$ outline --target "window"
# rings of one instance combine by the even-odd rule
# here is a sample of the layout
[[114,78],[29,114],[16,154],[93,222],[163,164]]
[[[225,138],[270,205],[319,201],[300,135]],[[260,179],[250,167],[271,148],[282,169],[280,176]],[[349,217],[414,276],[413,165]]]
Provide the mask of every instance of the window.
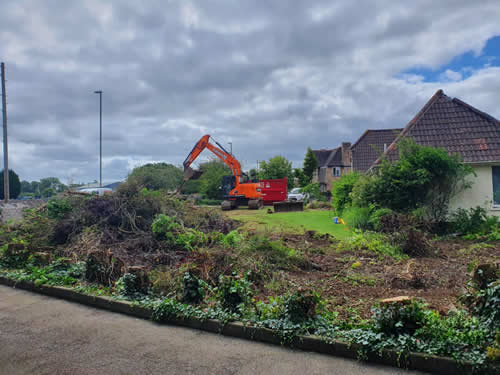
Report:
[[493,201],[494,205],[499,205],[500,207],[500,166],[493,166],[492,169],[492,173],[493,193]]
[[337,177],[341,176],[341,172],[340,167],[333,167],[333,177]]

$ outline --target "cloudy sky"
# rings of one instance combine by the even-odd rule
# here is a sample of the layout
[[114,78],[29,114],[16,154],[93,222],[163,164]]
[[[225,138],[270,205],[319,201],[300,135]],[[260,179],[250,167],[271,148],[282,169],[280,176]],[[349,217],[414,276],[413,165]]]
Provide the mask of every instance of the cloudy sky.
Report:
[[332,148],[344,141],[355,141],[365,129],[403,127],[438,88],[500,119],[500,2],[496,0],[366,1],[258,0],[140,1],[3,0],[0,15],[0,60],[6,63],[7,71],[10,165],[23,179],[32,180],[55,175],[63,181],[90,181],[98,178],[99,154],[98,97],[93,91],[103,89],[103,180],[108,181],[123,179],[134,166],[155,160],[180,164],[202,134],[210,134],[221,143],[233,142],[233,151],[246,168],[254,167],[257,161],[280,154],[293,161],[295,168],[301,165],[306,148]]

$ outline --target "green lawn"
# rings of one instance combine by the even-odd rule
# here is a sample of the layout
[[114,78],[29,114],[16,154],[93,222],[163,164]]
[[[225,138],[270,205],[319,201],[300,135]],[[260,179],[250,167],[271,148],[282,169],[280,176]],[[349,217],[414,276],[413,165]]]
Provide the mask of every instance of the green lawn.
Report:
[[332,219],[335,215],[332,211],[322,210],[306,210],[302,212],[279,213],[267,214],[267,208],[259,210],[248,210],[244,207],[236,210],[226,212],[229,217],[243,222],[246,229],[261,230],[265,229],[270,230],[280,230],[284,232],[297,233],[302,233],[306,230],[314,230],[322,234],[327,233],[339,239],[345,238],[349,236],[350,232],[345,225],[339,224],[334,224]]

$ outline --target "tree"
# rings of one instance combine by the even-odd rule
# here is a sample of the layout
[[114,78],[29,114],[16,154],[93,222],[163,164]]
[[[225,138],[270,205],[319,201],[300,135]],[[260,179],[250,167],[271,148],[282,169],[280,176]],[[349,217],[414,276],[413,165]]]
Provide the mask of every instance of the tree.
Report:
[[31,189],[35,197],[41,197],[40,190],[40,182],[38,181],[32,181],[31,184]]
[[288,187],[291,188],[293,187],[293,178],[292,163],[285,158],[281,156],[276,156],[268,160],[270,161],[262,161],[260,165],[261,169],[259,175],[259,179],[280,179],[286,177],[288,178]]
[[293,172],[294,174],[294,178],[298,180],[298,183],[300,187],[305,187],[307,184],[308,186],[308,181],[303,171],[303,169],[297,168],[295,168]]
[[170,190],[176,190],[180,185],[183,178],[183,170],[171,164],[163,163],[150,163],[145,165],[135,168],[129,176],[128,179],[133,179],[140,185],[151,190],[159,190],[163,189]]
[[[19,195],[21,191],[21,183],[19,177],[14,171],[9,169],[8,173],[9,177],[9,195],[10,199],[16,199]],[[3,169],[0,173],[0,198],[2,201],[5,197],[4,196],[4,172]]]
[[303,167],[303,172],[305,177],[304,180],[305,183],[308,184],[312,182],[313,175],[316,170],[317,170],[319,166],[319,162],[316,156],[313,152],[309,146],[307,150],[304,160]]
[[25,180],[21,181],[21,195],[28,193],[33,193],[33,191],[31,183],[28,181]]
[[332,202],[336,212],[338,216],[342,215],[344,208],[350,207],[352,203],[352,196],[351,194],[354,187],[357,183],[360,177],[360,174],[356,172],[352,172],[344,175],[339,180],[334,183],[332,190]]
[[255,168],[251,168],[253,169],[250,169],[249,173],[248,173],[250,181],[251,180],[257,180],[258,178],[258,172]]
[[418,208],[424,209],[428,217],[436,221],[444,220],[447,214],[450,199],[459,192],[471,186],[467,178],[473,171],[471,167],[462,163],[458,154],[450,155],[445,149],[419,145],[408,138],[397,143],[400,154],[399,160],[392,163],[384,159],[373,175],[360,178],[353,190],[353,204],[361,207],[372,204],[376,207],[385,208],[400,212],[409,212]]
[[213,199],[222,199],[221,189],[223,176],[232,175],[230,168],[223,162],[217,159],[215,159],[208,162],[201,164],[200,168],[203,173],[200,178],[200,191],[206,198]]

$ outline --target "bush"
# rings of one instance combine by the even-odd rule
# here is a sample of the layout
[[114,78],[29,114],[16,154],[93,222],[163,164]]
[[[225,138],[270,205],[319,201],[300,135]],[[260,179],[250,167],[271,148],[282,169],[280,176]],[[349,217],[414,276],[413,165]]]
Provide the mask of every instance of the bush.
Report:
[[463,235],[473,238],[481,236],[486,236],[490,234],[498,232],[499,228],[499,218],[495,216],[488,216],[487,211],[484,207],[478,206],[468,210],[461,208],[456,211],[452,216],[453,225],[452,226],[453,230]]
[[322,193],[321,194],[320,184],[318,183],[311,183],[302,188],[302,193],[306,193],[309,194],[309,200],[324,201],[326,200]]
[[424,207],[428,217],[437,222],[444,220],[448,212],[449,199],[460,191],[471,186],[467,178],[473,171],[471,167],[462,163],[458,155],[449,155],[445,149],[421,146],[410,140],[402,140],[397,144],[400,152],[399,160],[392,163],[384,159],[372,176],[366,176],[359,180],[352,192],[354,204],[361,206],[368,206],[372,204],[378,207],[386,207],[399,212],[410,212],[417,208]]
[[348,208],[344,210],[343,218],[349,227],[355,229],[367,230],[372,228],[371,221],[370,222],[371,214],[371,209],[368,207],[360,207],[354,206]]
[[374,210],[370,216],[369,223],[372,228],[377,231],[381,230],[383,226],[381,221],[383,217],[394,214],[393,213],[393,211],[387,208],[382,208],[380,209]]
[[231,311],[237,311],[240,306],[249,303],[252,297],[251,283],[246,278],[239,275],[228,276],[220,275],[219,280],[219,284],[217,288],[217,296],[223,307]]
[[341,216],[344,209],[352,205],[352,198],[351,194],[354,187],[360,178],[360,174],[356,172],[352,172],[342,176],[341,179],[335,182],[332,189],[332,199],[333,205],[337,215]]
[[423,303],[414,300],[408,303],[390,303],[378,306],[377,308],[373,309],[373,319],[376,329],[379,331],[389,335],[393,335],[406,334],[413,335],[417,329],[421,328],[425,324],[426,316]]
[[204,296],[204,282],[200,279],[195,276],[190,272],[185,272],[183,278],[183,296],[182,301],[186,303],[191,303],[198,304],[203,300]]
[[60,219],[64,217],[67,213],[71,212],[73,208],[70,201],[67,199],[63,199],[53,198],[48,201],[47,206],[48,217],[54,219]]
[[316,293],[311,291],[304,291],[300,290],[287,297],[285,301],[285,305],[284,312],[287,318],[291,321],[295,323],[300,323],[308,320],[312,318],[316,315],[317,308],[321,300],[320,296]]
[[397,259],[404,259],[406,256],[402,254],[400,248],[392,244],[390,238],[386,235],[373,232],[356,232],[351,236],[338,244],[337,251],[370,251],[381,255],[390,256]]

